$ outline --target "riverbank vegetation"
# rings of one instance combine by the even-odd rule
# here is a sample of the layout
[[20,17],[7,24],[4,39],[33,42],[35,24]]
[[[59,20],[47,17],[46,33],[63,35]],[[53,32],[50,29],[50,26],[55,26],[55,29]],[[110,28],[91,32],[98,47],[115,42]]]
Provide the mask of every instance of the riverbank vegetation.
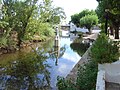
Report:
[[118,60],[119,54],[119,48],[117,44],[109,40],[109,38],[104,34],[100,34],[102,35],[99,35],[97,39],[93,44],[89,53],[90,53],[90,57],[91,57],[89,61],[83,64],[78,67],[77,76],[77,78],[74,83],[73,81],[72,83],[71,79],[67,80],[65,78],[59,77],[58,76],[58,81],[57,85],[59,90],[95,90],[96,86],[96,82],[98,69],[97,70],[98,66],[98,63],[110,63],[115,61]]
[[6,52],[11,50],[12,49],[14,48],[14,49],[18,48],[18,49],[23,46],[24,42],[28,41],[27,42],[27,44],[29,44],[33,41],[43,41],[52,36],[54,36],[54,31],[53,26],[58,25],[61,20],[61,19],[65,18],[65,14],[62,8],[60,7],[56,7],[53,5],[51,0],[42,0],[41,2],[38,0],[1,0],[0,9],[0,51],[6,49],[8,50],[6,51]]

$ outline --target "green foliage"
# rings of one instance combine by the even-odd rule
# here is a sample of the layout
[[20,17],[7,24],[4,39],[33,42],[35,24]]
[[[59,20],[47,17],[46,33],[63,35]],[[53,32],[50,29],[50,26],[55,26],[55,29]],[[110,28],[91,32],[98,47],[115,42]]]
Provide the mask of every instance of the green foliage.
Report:
[[101,34],[95,42],[91,48],[91,54],[90,52],[91,58],[91,60],[87,63],[83,64],[78,67],[77,78],[78,79],[74,82],[72,82],[70,78],[70,80],[67,80],[63,78],[58,79],[58,81],[57,85],[59,90],[95,90],[96,86],[96,82],[98,69],[98,63],[110,63],[117,60],[119,56],[119,48],[118,46],[119,42],[114,42],[114,43],[108,39],[108,38],[105,34]]
[[100,25],[101,31],[102,33],[106,31],[104,30],[105,26],[105,23],[101,23],[101,27]]
[[[44,36],[49,36],[47,37],[51,36],[54,36],[54,31],[49,23],[43,23],[40,25],[41,29],[41,30]],[[40,31],[39,30],[39,32],[40,32]]]
[[58,90],[77,90],[77,88],[75,88],[75,84],[73,84],[70,80],[66,80],[65,78],[57,76],[59,77],[57,77],[58,83],[57,81]]
[[[34,41],[34,39],[38,40],[42,40],[47,38],[48,37],[54,36],[54,32],[50,24],[48,23],[39,23],[39,21],[35,20],[31,20],[33,21],[29,23],[27,29],[26,35],[26,39],[33,39]],[[34,22],[34,26],[33,24]],[[37,35],[37,39],[36,37]]]
[[[115,32],[115,39],[119,39],[119,33],[120,21],[120,17],[119,19],[120,15],[120,0],[97,0],[99,4],[96,10],[98,16],[100,20],[100,22],[103,22],[101,23],[105,22],[105,19],[108,19],[108,23],[112,26],[114,26]],[[106,10],[107,8],[107,12]]]
[[7,39],[5,37],[1,37],[3,38],[0,38],[0,47],[3,47],[7,46]]
[[71,21],[77,26],[79,26],[79,14],[75,14],[71,16]]
[[14,42],[10,37],[11,29],[9,27],[9,23],[8,23],[4,21],[0,21],[0,47],[4,47],[11,46],[15,45]]
[[78,14],[75,14],[71,16],[71,20],[76,26],[80,26],[80,19],[85,16],[88,15],[96,15],[95,11],[91,10],[90,12],[88,9],[86,9],[82,11]]
[[0,47],[5,47],[3,48],[7,47],[11,47],[10,46],[15,48],[17,43],[14,41],[13,42],[13,38],[7,37],[4,37],[0,38]]
[[60,7],[54,7],[52,4],[52,0],[43,0],[41,3],[43,4],[39,5],[38,10],[36,12],[40,11],[40,13],[38,13],[39,18],[41,22],[45,23],[48,22],[52,24],[59,24],[62,18],[63,20],[65,18],[65,14],[64,10]]
[[88,28],[89,32],[92,32],[90,30],[92,26],[97,24],[98,23],[98,19],[97,15],[87,15],[83,17],[80,19],[80,24],[83,28],[84,27]]
[[0,21],[0,29],[2,29],[8,26],[8,23],[4,21]]
[[[29,40],[37,37],[37,40],[42,40],[48,38],[46,37],[54,36],[54,32],[52,28],[54,24],[59,24],[61,20],[65,18],[65,14],[62,8],[60,7],[54,7],[52,4],[52,0],[40,0],[42,1],[36,0],[0,0],[2,1],[2,5],[0,15],[0,32],[3,31],[3,32],[6,31],[6,32],[5,38],[8,39],[9,33],[12,31],[17,31],[18,35],[18,44],[16,45],[20,46],[20,45],[25,39],[29,39]],[[3,46],[5,43],[3,39],[2,38],[1,42],[3,42]],[[8,34],[9,29],[11,29],[11,30]],[[1,33],[4,34],[5,34],[5,33]],[[7,38],[6,36],[7,34]],[[3,37],[2,35],[1,37]],[[7,41],[9,40],[5,40]]]
[[67,80],[64,78],[58,77],[58,81],[57,85],[59,90],[95,90],[96,86],[97,70],[98,72],[97,65],[97,64],[91,61],[86,64],[82,65],[78,67],[77,78],[78,79],[74,82],[70,81],[72,80]]
[[114,43],[108,39],[108,37],[104,34],[100,34],[102,35],[99,35],[98,39],[94,42],[96,43],[92,45],[94,46],[91,48],[91,56],[94,61],[98,63],[111,63],[117,60],[118,60],[119,53],[118,49],[119,50],[118,46]]
[[91,61],[87,62],[89,63],[80,66],[78,70],[76,83],[78,88],[77,90],[95,90],[96,86],[97,73],[98,69],[97,68],[97,64]]
[[79,13],[79,17],[81,18],[87,15],[96,15],[96,12],[92,10],[91,11],[88,9],[87,9],[83,10],[83,11]]

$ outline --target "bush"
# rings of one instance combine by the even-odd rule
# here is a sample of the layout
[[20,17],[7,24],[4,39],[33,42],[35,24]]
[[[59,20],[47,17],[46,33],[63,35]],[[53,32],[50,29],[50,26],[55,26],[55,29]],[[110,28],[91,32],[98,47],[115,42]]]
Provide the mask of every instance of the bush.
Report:
[[105,33],[105,23],[101,23],[100,29],[101,27],[101,33]]
[[65,78],[59,77],[58,76],[58,80],[57,87],[58,85],[58,90],[95,90],[96,84],[97,70],[98,72],[97,65],[97,64],[93,62],[90,62],[86,64],[80,66],[77,73],[77,79],[74,84],[71,80],[66,80]]
[[[46,38],[54,36],[54,30],[52,28],[51,24],[47,23],[41,23],[37,20],[33,20],[33,22],[30,22],[28,25],[24,39],[25,38],[27,40],[32,40],[30,39],[35,40],[45,40]],[[34,22],[34,26],[33,24]],[[37,39],[36,37],[37,35]]]
[[80,38],[84,35],[83,34],[82,32],[79,32],[77,33]]
[[58,90],[76,90],[78,89],[74,86],[76,85],[72,83],[71,80],[66,80],[65,78],[57,76],[59,77],[57,77],[58,83],[57,81]]
[[98,69],[97,66],[98,68],[98,63],[110,63],[117,60],[119,56],[119,49],[118,44],[119,44],[118,42],[114,42],[110,41],[106,35],[105,34],[101,34],[95,42],[91,48],[91,54],[90,52],[91,58],[91,60],[87,63],[83,65],[83,63],[78,69],[77,76],[77,80],[76,80],[74,85],[70,80],[66,80],[63,78],[58,79],[58,81],[57,85],[59,90],[95,90],[96,86],[96,82]]
[[98,39],[94,42],[96,43],[92,45],[94,46],[91,48],[91,56],[94,61],[98,63],[111,63],[117,60],[118,60],[119,53],[118,49],[119,49],[117,45],[118,44],[116,44],[108,39],[108,37],[104,34],[100,34],[102,35],[99,35]]
[[79,67],[77,77],[76,84],[78,89],[76,90],[95,90],[96,86],[97,70],[98,72],[97,65],[97,64],[92,61],[88,62],[90,63],[84,64],[84,65]]
[[0,39],[0,47],[4,47],[7,46],[7,38],[3,37],[1,38]]

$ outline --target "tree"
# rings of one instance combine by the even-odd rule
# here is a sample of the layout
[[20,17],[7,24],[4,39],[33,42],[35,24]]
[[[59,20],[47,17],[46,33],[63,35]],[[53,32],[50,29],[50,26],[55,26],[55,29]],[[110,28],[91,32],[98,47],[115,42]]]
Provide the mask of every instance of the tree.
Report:
[[80,26],[80,19],[85,16],[88,15],[96,15],[95,11],[91,10],[91,11],[87,9],[86,9],[82,11],[78,14],[75,14],[71,16],[71,20],[76,26]]
[[[65,14],[62,8],[60,7],[56,7],[52,6],[52,1],[50,0],[44,0],[40,2],[40,5],[38,5],[37,9],[34,10],[32,15],[29,20],[29,22],[26,29],[28,29],[25,31],[27,31],[25,35],[26,35],[27,39],[29,38],[31,39],[35,39],[39,40],[37,39],[43,40],[47,37],[55,35],[54,34],[54,32],[52,26],[55,24],[59,24],[61,20],[61,19],[65,18]],[[35,35],[37,35],[37,38],[34,38]]]
[[52,1],[50,0],[43,0],[39,6],[37,11],[36,9],[36,13],[37,12],[39,11],[38,15],[41,22],[46,23],[44,22],[48,22],[52,24],[56,24],[60,23],[61,19],[65,18],[66,15],[65,14],[64,10],[60,7],[55,7],[52,5]]
[[80,24],[82,27],[86,27],[89,31],[91,34],[91,28],[92,26],[97,24],[98,23],[98,19],[97,15],[87,15],[83,17],[80,19]]
[[71,16],[71,20],[78,28],[79,24],[79,14],[75,14]]
[[66,16],[64,10],[60,7],[54,7],[52,17],[51,15],[50,22],[52,22],[52,24],[58,24],[62,21],[61,20],[66,18]]
[[[108,17],[107,17],[109,21],[110,25],[112,25],[114,27],[115,31],[115,39],[119,39],[119,34],[120,20],[120,1],[118,0],[97,0],[99,4],[96,11],[97,11],[97,13],[102,23],[103,21],[104,23],[105,17],[106,12],[107,14]],[[106,8],[108,10],[109,11],[105,12]]]
[[37,0],[27,0],[23,1],[15,0],[3,0],[3,11],[4,9],[3,14],[4,15],[2,19],[3,21],[7,21],[9,23],[9,27],[12,28],[12,32],[14,30],[18,32],[18,45],[20,48],[21,43],[24,38],[25,32],[26,32],[26,28],[28,24],[30,18],[33,12],[36,7]]
[[[32,38],[36,32],[41,32],[40,35],[42,34],[43,37],[48,35],[49,36],[54,31],[51,29],[53,24],[58,24],[61,20],[61,19],[65,17],[65,14],[62,8],[58,7],[54,7],[51,0],[41,0],[41,2],[38,2],[38,0],[2,0],[2,9],[0,12],[0,20],[8,23],[8,27],[11,28],[11,31],[17,31],[18,35],[18,45],[20,48],[21,42],[22,42],[26,39],[26,35],[29,34],[30,34]],[[6,31],[8,31],[7,28]]]

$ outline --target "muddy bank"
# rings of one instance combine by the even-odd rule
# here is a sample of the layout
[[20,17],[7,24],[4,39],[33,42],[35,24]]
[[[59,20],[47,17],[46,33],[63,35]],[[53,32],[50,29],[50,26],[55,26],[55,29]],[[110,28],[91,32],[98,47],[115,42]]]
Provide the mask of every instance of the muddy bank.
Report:
[[34,45],[34,44],[47,42],[49,40],[53,38],[54,37],[50,37],[45,40],[27,40],[21,43],[20,47],[19,48],[16,44],[16,46],[12,46],[0,47],[0,55],[4,54],[13,53],[23,48],[29,47]]

